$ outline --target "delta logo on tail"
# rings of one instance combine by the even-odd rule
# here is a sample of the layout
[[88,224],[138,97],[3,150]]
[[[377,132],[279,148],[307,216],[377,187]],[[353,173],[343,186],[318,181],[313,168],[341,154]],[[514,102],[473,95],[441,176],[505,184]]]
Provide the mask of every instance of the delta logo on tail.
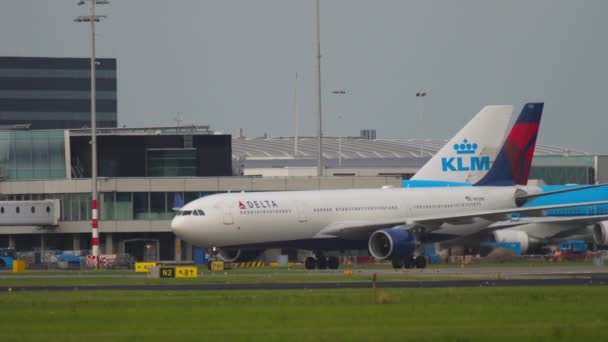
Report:
[[477,143],[473,143],[465,138],[461,144],[454,144],[453,148],[458,156],[456,157],[447,157],[441,158],[442,168],[442,172],[456,172],[489,170],[490,166],[490,156],[474,156],[478,147]]
[[506,186],[517,185],[526,185],[528,181],[533,156],[535,149],[537,135],[540,127],[540,123],[544,106],[544,103],[527,103],[523,108],[517,120],[511,130],[491,169],[476,185]]

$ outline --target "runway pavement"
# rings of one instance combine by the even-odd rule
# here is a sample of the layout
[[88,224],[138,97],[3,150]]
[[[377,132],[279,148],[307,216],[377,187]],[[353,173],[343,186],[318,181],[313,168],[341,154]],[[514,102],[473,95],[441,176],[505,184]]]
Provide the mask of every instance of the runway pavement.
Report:
[[450,268],[434,268],[401,270],[385,269],[367,269],[357,270],[358,274],[370,275],[374,273],[381,275],[386,275],[398,273],[405,273],[409,275],[420,277],[447,276],[461,277],[477,279],[478,278],[499,277],[512,279],[517,278],[534,278],[557,277],[564,277],[584,275],[595,275],[608,274],[608,267],[588,266],[513,266],[508,267],[496,266],[485,266],[481,267],[468,265],[461,268],[452,267]]
[[[436,288],[459,287],[505,287],[538,286],[608,286],[608,270],[604,267],[575,267],[491,267],[460,269],[436,269],[397,271],[386,269],[374,269],[356,270],[360,274],[382,274],[388,272],[408,272],[412,274],[433,276],[442,275],[456,275],[463,278],[452,280],[412,280],[378,281],[375,285],[379,288]],[[217,290],[256,290],[307,289],[347,289],[372,288],[372,281],[356,281],[290,282],[250,282],[204,283],[204,278],[200,283],[192,284],[150,284],[124,285],[32,286],[2,286],[0,281],[0,292],[15,291],[65,291],[114,290],[131,290],[135,291],[150,290],[160,291],[173,290],[198,290],[202,291]],[[471,277],[476,279],[461,279]]]
[[[373,284],[369,281],[364,282],[328,282],[306,283],[228,283],[172,284],[138,285],[102,285],[80,286],[30,286],[0,287],[0,292],[13,291],[65,291],[118,290],[153,290],[157,291],[176,290],[276,290],[299,289],[303,290],[310,289],[350,289],[371,288]],[[608,286],[608,276],[600,278],[589,277],[571,278],[537,279],[474,280],[447,280],[425,281],[401,281],[377,282],[376,287],[381,288],[427,288],[470,287],[494,287],[549,286]]]

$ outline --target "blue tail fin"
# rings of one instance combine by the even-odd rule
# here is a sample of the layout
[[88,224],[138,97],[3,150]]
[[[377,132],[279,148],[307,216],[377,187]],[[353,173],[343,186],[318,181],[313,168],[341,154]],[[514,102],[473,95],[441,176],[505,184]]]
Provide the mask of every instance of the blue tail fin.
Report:
[[173,206],[172,210],[178,210],[182,207],[184,206],[184,201],[182,197],[181,193],[176,192],[175,194],[174,192]]
[[542,103],[527,103],[523,108],[517,120],[513,126],[498,155],[494,163],[486,175],[478,182],[474,185],[481,186],[500,186],[527,185],[532,159],[534,152],[544,104]]

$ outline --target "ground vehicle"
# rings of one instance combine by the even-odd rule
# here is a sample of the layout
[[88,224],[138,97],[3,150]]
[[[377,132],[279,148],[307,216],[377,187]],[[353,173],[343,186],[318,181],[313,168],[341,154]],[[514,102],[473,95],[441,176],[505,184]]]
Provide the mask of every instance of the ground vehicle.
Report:
[[8,247],[10,248],[0,248],[0,268],[12,268],[13,264],[13,260],[15,259],[15,250],[16,249]]
[[557,246],[554,257],[558,260],[584,260],[587,252],[587,248],[586,243],[582,240],[568,240]]
[[587,247],[585,241],[581,240],[567,240],[559,245],[558,250],[563,251],[561,252],[565,254],[567,253],[584,255],[587,251]]

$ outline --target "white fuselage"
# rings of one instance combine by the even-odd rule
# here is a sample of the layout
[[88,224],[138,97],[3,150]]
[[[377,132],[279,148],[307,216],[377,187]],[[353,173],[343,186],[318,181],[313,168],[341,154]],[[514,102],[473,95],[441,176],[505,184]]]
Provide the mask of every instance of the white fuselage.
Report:
[[[187,215],[177,215],[172,222],[172,228],[179,237],[197,246],[237,247],[260,244],[281,246],[281,242],[326,238],[319,235],[322,229],[333,224],[393,219],[406,223],[408,218],[482,211],[487,210],[515,208],[515,187],[457,187],[453,188],[422,188],[406,189],[402,188],[272,192],[216,194],[201,198],[187,204],[179,211]],[[456,235],[469,235],[487,226],[492,222],[483,220],[472,224],[442,225],[439,230],[449,230]],[[530,191],[540,191],[535,188]]]

